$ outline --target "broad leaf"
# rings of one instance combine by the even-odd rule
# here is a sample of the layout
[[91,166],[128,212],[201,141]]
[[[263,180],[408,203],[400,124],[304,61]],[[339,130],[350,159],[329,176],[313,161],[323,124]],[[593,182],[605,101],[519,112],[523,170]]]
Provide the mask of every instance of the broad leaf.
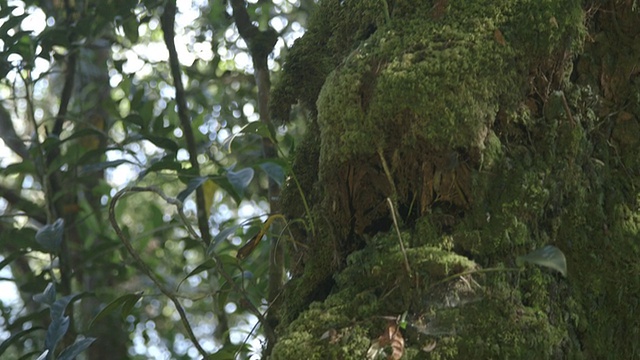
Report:
[[84,338],[86,339],[77,340],[70,346],[63,350],[61,354],[57,358],[57,360],[73,360],[78,355],[89,347],[97,338]]
[[39,355],[36,359],[37,360],[43,360],[47,359],[49,354],[50,350],[47,349]]
[[253,178],[254,174],[254,170],[250,168],[246,168],[235,172],[230,169],[227,173],[227,178],[231,184],[238,193],[243,194],[244,190],[250,183]]
[[51,316],[52,320],[58,319],[63,317],[65,311],[69,303],[87,294],[85,293],[81,294],[76,294],[68,295],[57,300],[51,305]]
[[55,284],[53,283],[49,283],[43,292],[44,293],[37,294],[33,296],[33,300],[39,303],[44,304],[50,306],[55,302],[56,294]]
[[45,347],[51,351],[54,352],[57,345],[64,336],[68,330],[70,322],[70,318],[68,316],[64,316],[53,320],[48,327],[47,332],[45,339]]
[[64,221],[61,217],[52,224],[48,224],[41,228],[36,234],[36,241],[42,246],[44,250],[52,254],[57,254],[59,251],[63,236],[64,225]]
[[241,225],[237,224],[232,226],[231,226],[224,229],[219,232],[214,238],[207,250],[207,256],[211,256],[217,244],[218,244],[222,241],[226,240],[229,236],[236,233],[237,229],[241,227]]
[[189,182],[186,189],[182,191],[177,195],[177,199],[183,202],[185,201],[187,197],[199,187],[206,181],[207,181],[207,177],[198,177],[189,181]]
[[279,164],[270,160],[269,162],[265,162],[259,165],[262,170],[266,172],[269,176],[271,178],[281,187],[283,185],[285,177],[285,171],[283,167]]
[[128,309],[126,309],[126,316],[125,313],[124,305],[133,303],[134,305],[142,296],[144,292],[139,292],[134,294],[126,294],[119,297],[115,299],[105,306],[91,321],[89,325],[89,328],[93,327],[94,324],[112,312],[119,307],[122,307],[121,313],[125,318],[130,312],[132,306],[128,306]]
[[179,148],[180,148],[178,144],[172,140],[166,137],[151,135],[145,135],[144,138],[153,143],[157,147],[165,149],[174,153],[178,152]]
[[190,277],[207,270],[213,269],[216,267],[216,263],[214,259],[210,259],[199,265],[187,275],[184,279],[182,279],[178,285],[178,289],[180,287],[182,283]]
[[102,171],[108,168],[116,167],[122,164],[127,163],[131,163],[130,161],[123,159],[118,160],[101,162],[83,166],[79,170],[79,175],[81,176],[96,172]]

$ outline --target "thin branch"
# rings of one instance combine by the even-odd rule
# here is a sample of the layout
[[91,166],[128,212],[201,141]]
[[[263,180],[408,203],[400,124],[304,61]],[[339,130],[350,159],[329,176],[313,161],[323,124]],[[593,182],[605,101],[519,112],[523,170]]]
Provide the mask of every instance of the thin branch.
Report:
[[[147,275],[163,294],[169,298],[174,304],[179,313],[182,322],[186,329],[190,339],[206,359],[207,355],[206,352],[200,345],[192,330],[185,313],[177,297],[174,292],[166,288],[161,281],[143,260],[119,227],[115,214],[115,207],[118,200],[124,195],[128,193],[147,192],[152,192],[160,196],[163,200],[172,205],[176,206],[179,215],[186,229],[190,236],[197,240],[202,240],[201,238],[190,225],[188,219],[183,210],[183,204],[180,200],[169,197],[160,190],[154,187],[131,187],[119,191],[113,198],[109,207],[109,220],[117,235],[127,250],[139,266],[145,275]],[[243,302],[262,324],[266,324],[266,320],[257,307],[253,305],[244,291],[235,281],[233,277],[225,271],[222,261],[214,251],[211,255],[215,263],[215,270],[233,287],[231,288],[243,297]],[[269,327],[264,326],[268,336],[275,336]]]
[[[248,45],[252,59],[256,84],[258,88],[258,107],[261,121],[269,128],[273,128],[269,112],[270,80],[270,75],[268,67],[268,57],[277,42],[278,36],[277,32],[272,28],[262,31],[252,24],[248,13],[246,9],[244,0],[232,0],[233,16],[240,35]],[[277,300],[283,286],[285,271],[284,266],[285,262],[284,247],[281,242],[272,239],[270,243],[269,279],[267,299],[271,310],[267,314],[268,323],[264,323],[267,334],[267,347],[264,355],[268,355],[275,341],[275,336],[271,337],[269,333],[273,333],[272,329],[278,322],[278,305]],[[273,179],[269,177],[268,194],[270,206],[270,212],[274,214],[280,212],[280,187]],[[271,138],[263,137],[262,141],[263,155],[266,159],[277,158],[277,149]]]
[[396,212],[395,208],[394,208],[392,200],[387,196],[387,201],[390,209],[395,230],[396,230],[399,241],[401,251],[403,256],[405,268],[409,277],[412,278],[413,276],[412,271],[410,267],[407,255],[402,238],[397,219]]
[[[165,43],[168,49],[169,55],[169,63],[176,93],[176,100],[181,128],[185,136],[186,145],[189,156],[190,163],[196,176],[200,176],[200,167],[197,159],[198,155],[195,138],[192,127],[187,105],[186,96],[183,84],[181,80],[181,71],[174,39],[175,35],[174,24],[175,26],[176,4],[176,0],[168,0],[165,6],[164,12],[161,18],[161,22]],[[204,191],[201,186],[195,190],[196,198],[198,225],[201,234],[201,238],[207,246],[211,241],[211,236],[209,232],[209,228]]]
[[2,185],[0,185],[0,197],[4,198],[11,206],[19,209],[25,212],[25,215],[43,224],[47,223],[46,213],[43,211],[41,206],[28,200],[24,198],[17,192]]
[[153,191],[159,194],[166,200],[166,196],[156,190],[144,188],[133,188],[129,189],[124,189],[118,192],[112,199],[109,209],[109,220],[117,235],[129,253],[135,260],[142,272],[157,286],[160,291],[172,301],[178,312],[182,323],[186,330],[189,338],[202,356],[207,359],[208,354],[200,344],[194,333],[190,325],[185,312],[180,302],[173,292],[166,288],[159,278],[155,274],[142,259],[122,231],[115,217],[115,207],[119,198],[128,192],[147,191]]
[[5,145],[21,157],[26,161],[30,158],[28,150],[24,143],[22,139],[19,138],[17,134],[9,112],[0,104],[0,138],[4,141]]

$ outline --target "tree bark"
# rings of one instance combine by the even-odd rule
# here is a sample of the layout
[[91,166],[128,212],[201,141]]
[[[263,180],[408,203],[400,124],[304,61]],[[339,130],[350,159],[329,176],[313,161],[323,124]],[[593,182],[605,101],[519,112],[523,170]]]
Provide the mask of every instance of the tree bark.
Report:
[[[272,114],[285,119],[292,104],[299,102],[309,110],[312,131],[298,152],[294,170],[301,187],[289,183],[282,195],[284,213],[317,225],[314,236],[304,226],[293,230],[308,246],[296,255],[303,261],[287,288],[273,359],[323,358],[426,358],[631,358],[638,355],[640,327],[635,300],[640,294],[637,261],[640,249],[637,243],[640,128],[639,55],[640,17],[628,1],[602,3],[518,1],[481,1],[470,3],[407,1],[326,1],[322,2],[304,37],[291,49],[282,77],[273,92]],[[567,279],[545,267],[529,266],[516,270],[516,257],[551,244],[565,253],[569,271]],[[310,200],[310,214],[300,206],[302,196]]]

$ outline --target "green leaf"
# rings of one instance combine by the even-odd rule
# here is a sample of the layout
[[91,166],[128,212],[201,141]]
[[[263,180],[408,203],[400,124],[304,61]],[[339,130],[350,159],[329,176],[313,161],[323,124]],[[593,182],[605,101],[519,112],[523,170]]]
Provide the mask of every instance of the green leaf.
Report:
[[138,31],[138,27],[139,25],[135,16],[130,16],[122,23],[123,29],[126,37],[134,44],[138,42],[139,35]]
[[76,340],[72,345],[63,350],[61,354],[57,358],[57,360],[73,360],[78,355],[89,347],[97,338],[85,338],[80,340]]
[[88,174],[97,172],[102,171],[106,169],[116,167],[122,164],[127,163],[132,164],[132,162],[124,159],[119,159],[121,160],[108,161],[91,164],[80,167],[78,175],[83,176]]
[[52,254],[56,254],[60,251],[60,246],[62,242],[64,226],[64,221],[61,217],[52,224],[48,224],[41,228],[36,234],[36,240],[43,248],[47,252]]
[[516,260],[517,266],[523,266],[525,262],[549,268],[560,272],[565,278],[567,274],[567,265],[565,256],[561,250],[554,246],[548,245],[523,256],[519,256]]
[[37,294],[33,296],[33,300],[39,303],[44,304],[50,306],[55,302],[56,294],[55,284],[53,283],[49,283],[43,292],[39,294]]
[[6,176],[16,174],[20,174],[33,173],[37,170],[35,170],[34,161],[22,161],[22,162],[11,164],[2,169],[1,173]]
[[146,169],[141,172],[138,176],[139,180],[143,178],[150,173],[154,172],[158,172],[162,170],[169,170],[178,171],[182,169],[182,164],[175,160],[175,156],[168,155],[159,160],[154,162]]
[[228,227],[220,231],[214,238],[207,250],[207,256],[211,256],[215,250],[214,250],[217,245],[221,242],[226,239],[231,235],[236,233],[237,229],[241,227],[241,224],[237,224],[230,227]]
[[50,352],[50,350],[46,349],[48,350],[43,351],[36,359],[37,360],[45,360],[47,359]]
[[45,348],[51,350],[49,351],[54,352],[57,345],[67,332],[70,324],[70,318],[67,316],[65,316],[57,319],[53,319],[49,325],[45,339]]
[[[89,328],[93,327],[94,324],[121,306],[121,314],[124,318],[129,314],[131,309],[143,295],[143,292],[138,292],[133,294],[126,294],[119,297],[115,299],[105,306],[91,321],[89,325]],[[125,304],[127,304],[127,309],[125,309]],[[130,304],[133,303],[133,305]]]
[[52,319],[62,318],[67,307],[69,303],[73,301],[88,295],[88,293],[82,293],[80,294],[76,294],[68,295],[57,300],[51,305],[50,313]]
[[178,144],[172,140],[166,137],[151,135],[145,135],[142,137],[153,143],[157,147],[165,149],[174,153],[176,153],[179,149],[180,148]]
[[133,308],[142,296],[144,292],[140,292],[135,294],[139,296],[135,296],[125,299],[125,300],[122,305],[121,312],[121,318],[124,320],[131,312]]
[[250,183],[253,178],[254,174],[254,170],[251,168],[246,168],[235,172],[230,169],[227,173],[227,178],[231,184],[238,193],[243,194],[244,190]]
[[197,274],[207,270],[212,269],[216,267],[216,263],[214,259],[210,259],[199,265],[193,270],[184,278],[182,279],[178,285],[178,289],[182,283],[190,277]]
[[244,126],[237,134],[253,134],[258,135],[265,138],[271,138],[271,139],[275,138],[275,133],[273,129],[263,122],[259,121],[254,121],[256,122],[251,122]]
[[213,176],[215,177],[208,177],[212,180],[228,193],[234,200],[235,202],[239,204],[240,203],[242,199],[240,194],[236,189],[230,182],[227,177]]
[[283,185],[285,177],[285,172],[284,167],[280,164],[274,161],[268,161],[259,165],[261,169],[281,187]]
[[[130,113],[130,114],[126,116],[123,120],[125,122],[133,124],[141,128],[144,128],[144,120],[140,114],[136,113]],[[140,91],[135,95],[140,94],[144,94],[142,93],[144,92]],[[134,99],[136,98],[134,95]]]
[[182,191],[177,195],[177,199],[183,202],[185,201],[187,197],[205,182],[208,178],[206,177],[198,177],[189,181],[189,182],[186,189]]
[[249,123],[242,128],[236,133],[231,136],[224,142],[223,146],[227,152],[231,152],[231,148],[232,144],[236,137],[240,136],[244,134],[252,134],[257,135],[264,138],[268,138],[275,142],[275,130],[272,125],[268,126],[268,125],[260,121],[256,121]]

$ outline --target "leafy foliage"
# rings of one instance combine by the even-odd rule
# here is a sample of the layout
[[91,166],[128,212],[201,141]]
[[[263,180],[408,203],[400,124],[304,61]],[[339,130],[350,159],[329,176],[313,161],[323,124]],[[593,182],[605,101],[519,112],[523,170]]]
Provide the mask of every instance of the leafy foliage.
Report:
[[[193,358],[197,350],[219,358],[247,357],[260,351],[261,330],[255,325],[265,308],[268,246],[261,246],[243,263],[234,258],[239,248],[257,232],[261,217],[269,212],[267,189],[270,178],[282,186],[289,166],[286,157],[294,147],[294,137],[305,128],[294,121],[285,130],[259,121],[255,79],[246,42],[238,34],[226,2],[195,5],[178,4],[174,27],[181,63],[172,64],[165,54],[164,17],[170,4],[154,1],[27,2],[0,5],[0,138],[0,232],[0,267],[15,299],[3,298],[0,355],[10,358],[74,359],[80,352],[97,359],[109,353],[109,358],[148,357]],[[248,4],[246,13],[262,27],[274,26],[279,33],[279,42],[268,63],[274,74],[281,68],[281,57],[300,33],[314,1],[306,0],[294,7],[287,2]],[[157,190],[163,197],[146,192],[130,194],[114,205],[113,217],[137,257],[132,257],[108,222],[108,206],[118,190],[136,187]],[[277,142],[281,159],[263,159],[262,138]],[[179,95],[171,71],[173,64],[179,67],[184,93]],[[175,319],[183,311],[185,323],[175,327]],[[155,282],[139,270],[147,267]],[[201,204],[197,192],[202,191],[206,200]],[[204,228],[198,215],[206,214]],[[186,116],[190,124],[186,127],[181,117]],[[213,239],[209,244],[203,230]]]

